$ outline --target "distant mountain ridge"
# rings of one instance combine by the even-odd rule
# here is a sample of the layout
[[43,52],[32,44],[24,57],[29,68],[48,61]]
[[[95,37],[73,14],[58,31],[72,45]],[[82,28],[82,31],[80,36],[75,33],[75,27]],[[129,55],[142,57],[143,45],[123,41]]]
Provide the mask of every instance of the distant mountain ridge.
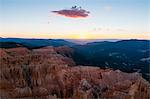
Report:
[[103,41],[116,42],[121,40],[123,39],[64,39],[67,41],[72,42],[78,44],[84,45],[88,43],[97,42],[105,42]]
[[19,38],[0,38],[0,42],[11,42],[18,43],[30,48],[42,47],[47,46],[56,46],[54,47],[61,46],[66,46],[64,45],[69,46],[73,46],[77,44],[70,42],[69,42],[62,39],[33,39]]

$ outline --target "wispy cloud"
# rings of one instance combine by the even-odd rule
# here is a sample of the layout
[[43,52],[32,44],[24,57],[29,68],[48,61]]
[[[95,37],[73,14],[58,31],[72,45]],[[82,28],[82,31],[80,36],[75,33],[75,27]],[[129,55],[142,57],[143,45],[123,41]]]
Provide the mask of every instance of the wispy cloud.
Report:
[[77,6],[73,6],[73,7],[69,9],[65,9],[56,11],[52,11],[52,13],[57,13],[55,14],[59,15],[72,18],[85,18],[89,16],[90,12],[84,9],[83,9],[80,7],[77,8]]
[[98,28],[94,28],[93,31],[93,32],[100,33],[128,33],[130,32],[126,29],[117,27],[96,27]]

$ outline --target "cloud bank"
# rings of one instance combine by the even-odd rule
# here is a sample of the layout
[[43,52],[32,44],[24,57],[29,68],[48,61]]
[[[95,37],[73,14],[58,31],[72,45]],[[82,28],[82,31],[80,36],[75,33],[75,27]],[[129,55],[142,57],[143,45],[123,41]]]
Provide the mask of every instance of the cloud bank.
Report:
[[85,10],[80,7],[77,8],[77,6],[73,6],[73,7],[69,9],[65,9],[56,11],[52,11],[52,13],[57,13],[55,14],[59,15],[72,18],[85,18],[89,16],[90,12]]

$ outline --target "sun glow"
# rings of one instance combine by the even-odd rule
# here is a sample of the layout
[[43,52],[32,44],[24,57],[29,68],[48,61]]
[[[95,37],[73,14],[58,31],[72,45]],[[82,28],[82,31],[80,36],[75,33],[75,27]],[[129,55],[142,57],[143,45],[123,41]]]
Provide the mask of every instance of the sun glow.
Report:
[[88,39],[89,38],[87,34],[83,33],[79,34],[78,34],[77,38],[80,39]]

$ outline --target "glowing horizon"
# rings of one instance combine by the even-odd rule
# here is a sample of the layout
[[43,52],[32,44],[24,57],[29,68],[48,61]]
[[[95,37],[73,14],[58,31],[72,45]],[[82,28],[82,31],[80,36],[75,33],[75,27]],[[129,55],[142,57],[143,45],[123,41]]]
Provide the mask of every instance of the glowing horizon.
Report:
[[[110,33],[108,37],[108,35],[102,35],[99,37],[91,35],[70,35],[64,36],[66,35],[62,36],[64,35],[59,36],[61,35],[57,36],[59,35],[50,35],[52,36],[46,35],[41,35],[43,36],[39,35],[38,36],[36,35],[22,35],[16,36],[15,34],[10,36],[8,36],[0,35],[0,37],[5,38],[33,38],[37,39],[35,38],[40,39],[141,39],[145,40],[143,39],[148,40],[150,40],[150,33],[143,33],[143,35],[139,34],[134,34],[130,35],[124,34],[120,34],[118,35],[117,33],[115,36],[114,32],[113,34],[110,35]],[[116,35],[117,35],[119,36],[117,38]]]

